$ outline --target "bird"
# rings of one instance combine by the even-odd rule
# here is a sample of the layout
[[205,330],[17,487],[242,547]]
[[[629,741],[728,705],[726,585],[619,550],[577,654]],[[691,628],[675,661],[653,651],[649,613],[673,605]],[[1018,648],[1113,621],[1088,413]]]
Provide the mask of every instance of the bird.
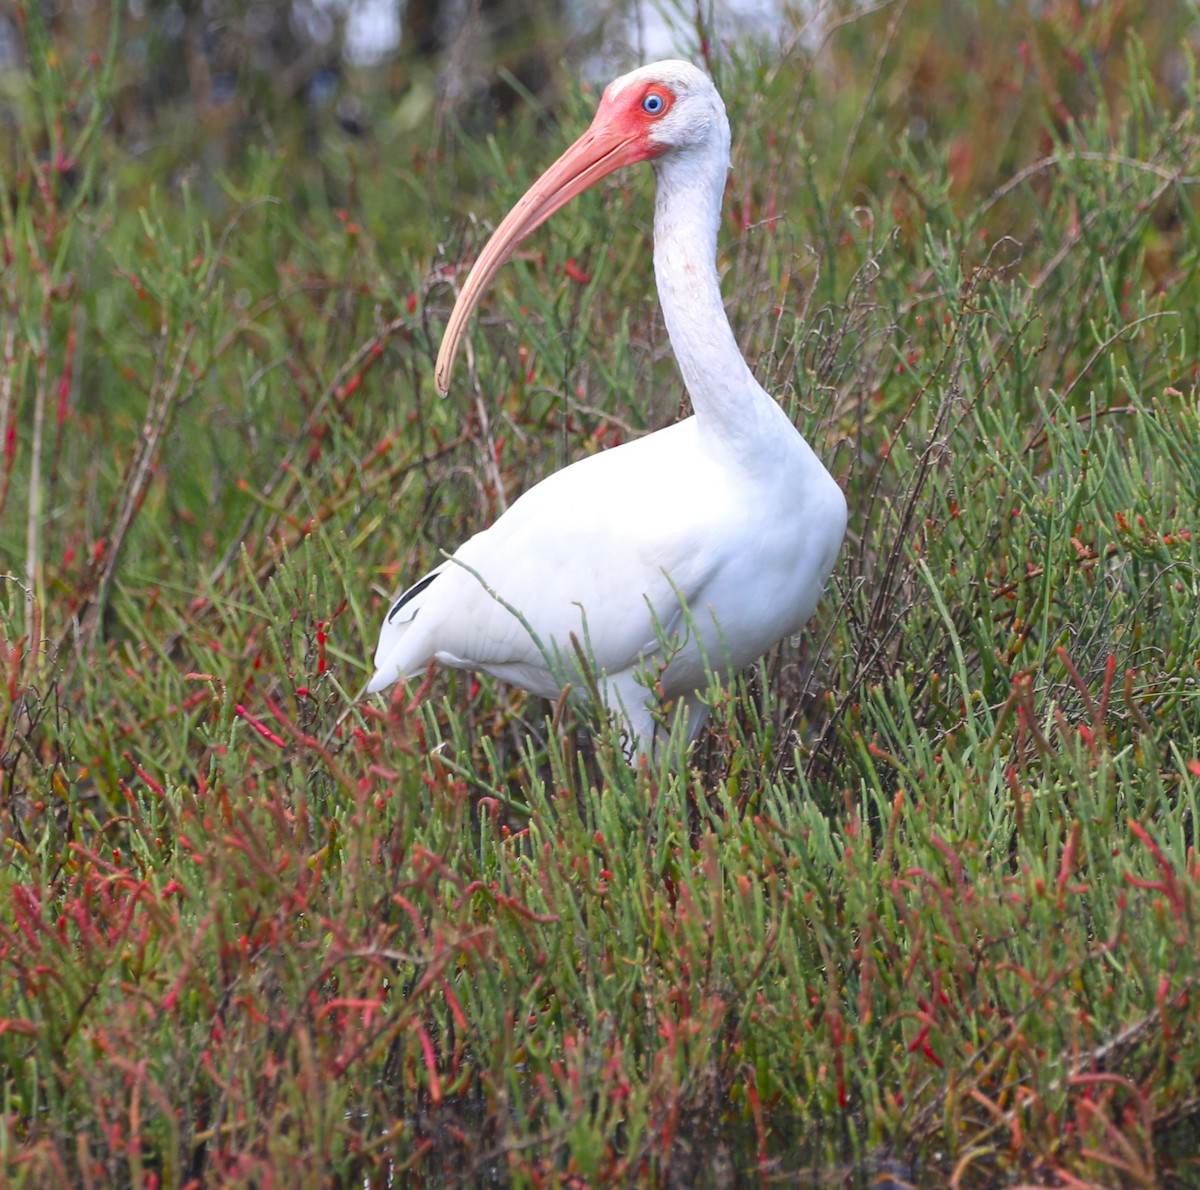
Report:
[[471,267],[447,323],[434,372],[438,392],[447,394],[455,355],[473,309],[517,244],[586,188],[624,166],[649,161],[656,176],[653,263],[661,313],[694,412],[669,426],[573,462],[527,489],[499,518],[393,599],[381,629],[368,692],[422,675],[431,665],[482,672],[550,700],[568,691],[596,694],[620,727],[627,760],[653,755],[667,734],[666,708],[684,716],[687,741],[695,740],[710,713],[704,697],[714,675],[735,675],[810,621],[846,533],[847,505],[842,489],[780,406],[758,383],[740,352],[724,308],[717,266],[717,239],[730,159],[731,134],[724,103],[707,74],[687,61],[667,60],[634,69],[606,86],[589,129],[532,185],[497,227]]

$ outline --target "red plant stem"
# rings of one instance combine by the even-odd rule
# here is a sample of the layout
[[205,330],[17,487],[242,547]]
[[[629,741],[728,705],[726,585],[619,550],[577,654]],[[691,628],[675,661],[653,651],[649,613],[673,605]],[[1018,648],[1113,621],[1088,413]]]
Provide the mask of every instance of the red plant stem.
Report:
[[235,713],[246,722],[253,729],[270,742],[281,749],[285,747],[285,740],[273,732],[263,723],[249,712],[241,703],[235,705]]

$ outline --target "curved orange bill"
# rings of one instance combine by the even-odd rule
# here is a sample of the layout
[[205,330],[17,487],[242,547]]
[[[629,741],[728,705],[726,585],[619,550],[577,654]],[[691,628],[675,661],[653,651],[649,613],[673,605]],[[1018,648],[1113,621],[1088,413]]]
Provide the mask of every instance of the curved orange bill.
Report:
[[453,363],[469,317],[492,280],[518,244],[561,207],[603,177],[625,165],[648,159],[659,150],[648,143],[641,130],[623,126],[603,104],[591,126],[529,189],[499,225],[475,261],[447,323],[436,364],[435,379],[438,394],[447,394]]

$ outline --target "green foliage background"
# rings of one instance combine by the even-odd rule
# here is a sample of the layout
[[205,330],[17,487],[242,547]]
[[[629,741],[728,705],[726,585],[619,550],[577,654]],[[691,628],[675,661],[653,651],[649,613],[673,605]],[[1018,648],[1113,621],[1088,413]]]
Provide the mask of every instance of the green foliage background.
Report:
[[0,1170],[11,1185],[698,1184],[884,1173],[919,1184],[1183,1185],[1196,1183],[1200,627],[1196,7],[1163,4],[979,4],[911,2],[828,9],[822,34],[785,29],[778,45],[717,44],[703,19],[686,35],[725,93],[736,137],[719,265],[745,355],[846,487],[852,528],[813,629],[713,697],[715,726],[698,747],[631,772],[609,730],[469,675],[443,675],[389,700],[356,701],[388,595],[552,469],[673,420],[685,399],[652,295],[649,174],[623,176],[564,210],[499,281],[450,399],[434,398],[431,363],[459,270],[503,212],[590,116],[597,94],[577,81],[481,131],[487,113],[453,110],[392,70],[360,73],[361,128],[248,87],[229,108],[146,107],[118,24],[98,5],[90,44],[17,7],[24,59],[2,79],[7,138],[0,153],[0,826]]

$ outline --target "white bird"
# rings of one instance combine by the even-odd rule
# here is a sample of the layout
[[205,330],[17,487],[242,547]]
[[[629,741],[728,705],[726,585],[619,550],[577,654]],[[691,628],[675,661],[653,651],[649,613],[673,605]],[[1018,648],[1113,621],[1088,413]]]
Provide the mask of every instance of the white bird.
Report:
[[529,488],[491,527],[477,534],[395,600],[381,629],[370,692],[423,673],[430,663],[484,672],[547,698],[558,698],[566,686],[594,688],[623,725],[630,757],[653,750],[660,699],[683,701],[688,739],[696,737],[709,712],[701,697],[712,673],[735,674],[809,621],[843,540],[847,512],[844,494],[789,418],[756,381],[740,353],[724,311],[716,265],[716,242],[730,153],[730,129],[721,98],[710,80],[689,62],[662,61],[628,73],[607,86],[590,128],[534,183],[496,230],[471,269],[448,323],[435,370],[439,392],[446,393],[456,351],[469,315],[515,245],[576,195],[623,165],[649,160],[657,176],[653,260],[660,304],[695,415],[659,431],[578,461]]

